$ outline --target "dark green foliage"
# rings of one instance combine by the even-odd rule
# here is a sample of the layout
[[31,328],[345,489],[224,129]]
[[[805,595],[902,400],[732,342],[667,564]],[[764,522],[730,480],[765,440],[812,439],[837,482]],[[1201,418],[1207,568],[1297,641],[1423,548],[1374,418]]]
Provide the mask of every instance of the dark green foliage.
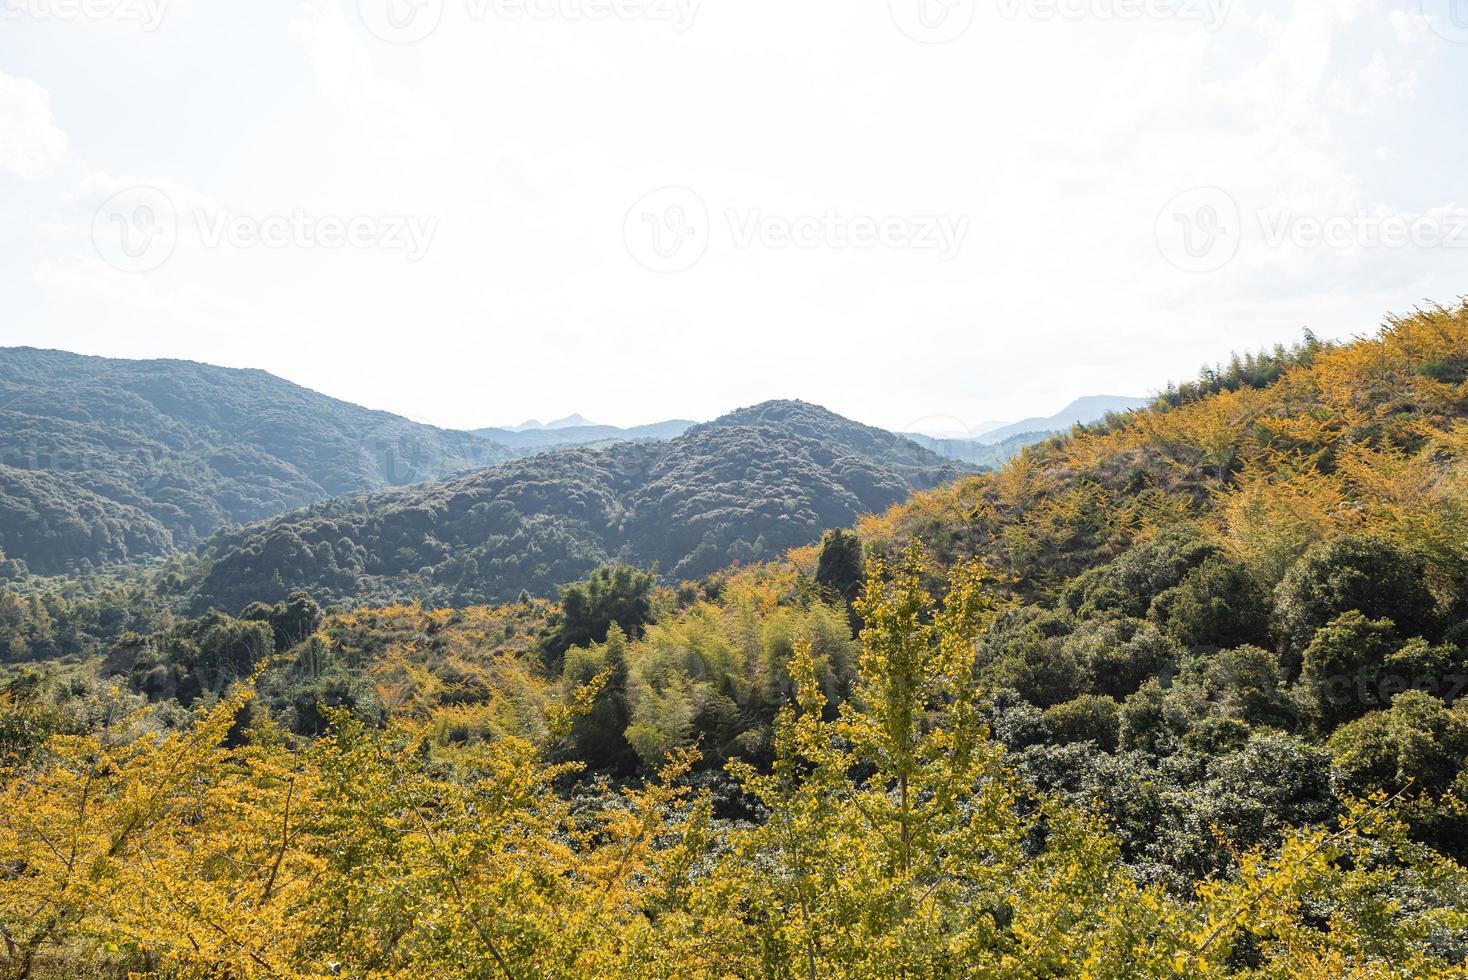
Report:
[[[1207,762],[1206,777],[1190,801],[1188,820],[1200,842],[1215,827],[1233,848],[1241,850],[1265,843],[1285,828],[1323,823],[1336,813],[1339,805],[1331,794],[1329,753],[1292,735],[1263,732],[1253,735],[1240,749]],[[1227,867],[1228,857],[1214,840],[1214,868]]]
[[26,565],[40,574],[58,574],[77,569],[84,560],[95,564],[121,562],[165,552],[175,545],[174,535],[157,517],[132,504],[113,499],[86,487],[80,475],[27,471],[0,464],[0,549],[24,559]]
[[1070,700],[1084,691],[1086,684],[1085,670],[1074,649],[1065,642],[1075,627],[1074,620],[1065,614],[1045,611],[1034,607],[1025,607],[1003,614],[980,644],[977,663],[980,677],[994,688],[1011,690],[1033,705],[1044,708]]
[[1154,679],[1149,681],[1123,702],[1120,713],[1120,744],[1124,749],[1144,752],[1159,756],[1167,755],[1174,751],[1179,743],[1182,718],[1175,712],[1170,711],[1160,680]]
[[191,546],[225,524],[256,521],[336,495],[393,485],[404,485],[508,458],[507,450],[477,436],[441,430],[327,398],[260,371],[239,371],[180,361],[122,361],[26,348],[0,349],[0,548],[44,574],[62,573],[75,562],[120,562]]
[[69,733],[75,728],[74,719],[43,695],[43,678],[37,673],[22,672],[0,685],[0,772],[9,767],[23,767],[32,759],[50,737],[62,733]]
[[1424,692],[1411,691],[1397,696],[1389,710],[1375,712],[1340,728],[1329,740],[1337,780],[1344,792],[1363,794],[1376,790],[1410,793],[1409,806],[1416,829],[1427,842],[1461,860],[1468,856],[1468,713],[1462,705],[1451,708]]
[[845,603],[849,608],[860,592],[866,578],[865,566],[860,539],[853,533],[838,529],[827,533],[823,539],[815,580],[825,590],[830,598]]
[[277,603],[273,607],[260,602],[250,603],[240,614],[240,619],[261,621],[270,624],[274,637],[274,649],[278,652],[286,650],[309,637],[321,623],[324,614],[321,608],[308,593],[296,593],[286,602]]
[[654,575],[626,566],[598,568],[585,582],[567,587],[562,593],[560,614],[542,640],[541,649],[548,664],[557,669],[570,647],[606,643],[610,628],[616,625],[624,635],[634,638],[641,636],[644,626],[652,621],[652,594],[656,581]]
[[1213,554],[1188,573],[1180,584],[1159,594],[1153,601],[1147,614],[1180,643],[1189,647],[1231,647],[1249,644],[1266,644],[1269,639],[1269,598],[1239,561],[1221,554]]
[[1138,619],[1083,620],[1063,642],[1066,651],[1083,672],[1083,683],[1092,690],[1119,699],[1130,695],[1150,678],[1164,676],[1173,671],[1183,654],[1183,648],[1152,624]]
[[[1468,803],[1443,801],[1443,792],[1468,802],[1461,711],[1442,705],[1466,686],[1464,652],[1455,643],[1432,643],[1439,630],[1420,564],[1391,544],[1370,538],[1345,539],[1313,552],[1295,568],[1273,596],[1263,591],[1233,557],[1191,533],[1163,533],[1078,576],[1059,589],[1056,609],[1037,602],[1004,612],[978,647],[978,678],[993,689],[993,732],[1011,749],[1019,769],[1040,788],[1060,791],[1082,802],[1101,801],[1133,866],[1185,893],[1200,877],[1225,872],[1239,851],[1270,842],[1287,826],[1330,823],[1349,793],[1400,789],[1411,776],[1423,785],[1408,809],[1414,835],[1449,849],[1468,834]],[[1275,621],[1307,642],[1281,654],[1264,648]],[[1357,609],[1405,616],[1413,633]],[[1329,753],[1319,744],[1333,732]]]
[[1294,706],[1285,693],[1281,669],[1275,655],[1258,647],[1245,646],[1234,649],[1190,657],[1177,680],[1173,697],[1179,708],[1198,718],[1211,716],[1231,719],[1250,727],[1293,728],[1296,718]]
[[152,635],[125,634],[113,647],[101,669],[103,676],[122,675],[132,689],[154,701],[175,700],[186,708],[206,692],[217,696],[264,664],[275,648],[274,632],[266,622],[230,618],[222,613],[211,612],[197,620],[186,621]]
[[1376,712],[1340,728],[1329,740],[1339,779],[1355,791],[1385,790],[1395,792],[1410,785],[1427,794],[1439,794],[1451,788],[1468,761],[1468,714],[1461,708],[1450,708],[1423,692],[1408,692],[1397,697],[1389,709]]
[[1433,596],[1425,584],[1423,563],[1392,542],[1379,538],[1359,536],[1342,538],[1316,547],[1291,569],[1275,591],[1276,615],[1285,636],[1295,650],[1302,650],[1314,639],[1315,632],[1345,612],[1358,612],[1371,620],[1391,619],[1401,636],[1434,638],[1439,630]]
[[1304,701],[1319,730],[1327,734],[1341,724],[1386,704],[1378,702],[1382,669],[1402,643],[1391,620],[1370,621],[1360,612],[1353,611],[1342,614],[1317,631],[1303,653],[1300,684]]
[[1171,751],[1161,754],[1144,751],[1100,752],[1092,740],[1056,745],[1035,745],[1014,753],[1011,760],[1043,791],[1060,792],[1082,806],[1099,804],[1119,838],[1124,858],[1146,879],[1163,881],[1180,893],[1189,893],[1200,878],[1221,873],[1232,865],[1235,853],[1275,840],[1288,827],[1329,822],[1341,808],[1331,789],[1329,753],[1293,736],[1262,731],[1218,752]]
[[958,472],[916,445],[802,403],[770,403],[693,429],[673,441],[547,453],[449,481],[331,502],[263,526],[225,533],[210,543],[215,559],[197,589],[199,607],[237,609],[252,600],[276,602],[301,589],[329,599],[386,601],[418,598],[437,606],[509,601],[523,590],[543,596],[611,561],[663,569],[671,579],[698,578],[722,569],[732,561],[768,558],[817,539],[825,528],[848,526],[863,512],[880,510],[905,498],[913,486],[930,486]]
[[630,720],[627,702],[627,635],[615,621],[607,629],[605,643],[567,650],[563,666],[563,677],[573,685],[584,685],[599,677],[603,679],[603,685],[590,711],[574,719],[568,758],[584,763],[595,770],[628,773],[634,772],[638,763],[637,756],[625,736]]
[[1182,585],[1192,573],[1209,560],[1219,556],[1218,546],[1190,534],[1173,532],[1135,546],[1110,563],[1093,568],[1074,579],[1062,589],[1061,600],[1067,608],[1081,616],[1111,613],[1137,618],[1147,618],[1155,599]]
[[1120,716],[1118,703],[1109,697],[1087,694],[1071,701],[1056,705],[1045,711],[1043,717],[1050,734],[1051,740],[1062,744],[1087,741],[1094,742],[1102,751],[1113,752],[1118,746],[1120,727]]
[[105,651],[127,632],[149,632],[161,628],[170,617],[157,595],[144,588],[132,586],[115,586],[102,589],[92,594],[67,594],[55,591],[22,593],[0,588],[0,664],[50,660],[97,654]]

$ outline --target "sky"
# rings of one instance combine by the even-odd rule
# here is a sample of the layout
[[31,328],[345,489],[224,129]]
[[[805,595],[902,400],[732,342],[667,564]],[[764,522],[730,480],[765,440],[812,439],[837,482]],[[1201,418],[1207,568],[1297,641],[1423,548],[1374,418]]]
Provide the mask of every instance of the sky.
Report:
[[708,417],[771,398],[804,398],[871,425],[956,434],[999,420],[1051,414],[1080,394],[1145,395],[1235,351],[1297,340],[1304,328],[1331,339],[1369,333],[1389,315],[1468,294],[1468,0],[250,0],[0,0],[0,342],[120,357],[171,357],[263,369],[336,397],[447,427],[476,427],[581,414],[609,425]]

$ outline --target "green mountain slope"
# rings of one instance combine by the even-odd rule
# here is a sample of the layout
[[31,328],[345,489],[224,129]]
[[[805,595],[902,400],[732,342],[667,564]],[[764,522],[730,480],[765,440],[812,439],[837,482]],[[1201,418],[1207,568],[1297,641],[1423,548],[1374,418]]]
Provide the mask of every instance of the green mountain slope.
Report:
[[[57,573],[84,559],[94,563],[137,558],[195,544],[225,524],[256,521],[338,495],[421,481],[508,458],[506,449],[471,434],[441,430],[331,399],[261,371],[229,369],[182,361],[125,361],[26,348],[0,349],[0,463],[7,468],[5,505],[0,510],[0,549],[43,573]],[[79,526],[104,530],[80,533]]]
[[253,528],[222,534],[211,543],[212,566],[196,587],[197,604],[233,610],[253,600],[273,601],[301,588],[326,598],[377,600],[411,598],[456,605],[513,598],[523,589],[544,594],[610,559],[651,566],[676,579],[702,576],[733,562],[766,558],[815,539],[824,528],[850,525],[860,514],[883,509],[906,498],[913,488],[933,487],[960,474],[951,465],[916,444],[799,402],[775,402],[731,414],[672,440],[547,453],[460,477],[416,487],[333,501]]

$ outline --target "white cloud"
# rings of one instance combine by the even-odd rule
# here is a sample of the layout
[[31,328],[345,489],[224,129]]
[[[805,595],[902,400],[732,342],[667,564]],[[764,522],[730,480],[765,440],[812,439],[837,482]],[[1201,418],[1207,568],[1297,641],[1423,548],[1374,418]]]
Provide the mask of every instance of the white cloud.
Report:
[[303,5],[302,15],[290,20],[289,38],[303,48],[323,94],[360,126],[376,152],[408,162],[437,159],[453,148],[453,132],[441,111],[431,102],[417,97],[406,87],[383,77],[373,65],[371,46],[357,30],[339,0],[311,0]]
[[0,172],[28,179],[48,175],[64,157],[67,149],[67,136],[55,125],[49,93],[33,81],[0,73]]
[[[1216,33],[1185,23],[989,17],[941,48],[904,37],[881,0],[844,10],[780,0],[709,4],[683,34],[658,23],[467,16],[472,5],[448,0],[441,29],[413,44],[384,44],[363,25],[356,0],[225,6],[198,0],[145,37],[90,37],[84,50],[37,31],[32,62],[10,66],[50,88],[91,176],[0,188],[0,293],[30,310],[0,325],[0,342],[76,343],[104,330],[108,349],[251,363],[358,401],[463,426],[574,412],[624,424],[666,415],[703,417],[769,396],[804,396],[879,425],[944,413],[963,423],[1052,412],[1078,393],[1147,391],[1233,349],[1293,338],[1305,324],[1328,336],[1363,330],[1384,312],[1460,292],[1451,250],[1243,246],[1225,269],[1192,276],[1165,261],[1154,228],[1165,203],[1193,187],[1225,187],[1251,223],[1259,211],[1327,219],[1364,212],[1422,213],[1462,197],[1453,163],[1468,154],[1459,116],[1468,60],[1426,25],[1418,0],[1238,0]],[[194,213],[406,214],[442,220],[430,254],[415,264],[394,253],[202,248],[188,219],[164,266],[132,274],[98,265],[91,216],[113,193],[141,185],[164,191],[186,219]],[[729,210],[795,218],[833,210],[858,215],[948,215],[974,222],[966,248],[948,264],[921,253],[735,247],[724,223]],[[646,272],[628,255],[623,222],[634,201],[664,186],[691,186],[706,200],[719,232],[697,267],[670,277]],[[283,323],[321,345],[321,358],[305,357]],[[98,64],[112,87],[77,81]]]

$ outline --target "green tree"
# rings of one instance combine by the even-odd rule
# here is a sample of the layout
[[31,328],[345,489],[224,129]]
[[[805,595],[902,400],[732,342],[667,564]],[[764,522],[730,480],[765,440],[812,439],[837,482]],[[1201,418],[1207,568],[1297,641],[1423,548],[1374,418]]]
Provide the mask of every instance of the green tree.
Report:
[[1317,546],[1290,570],[1276,590],[1276,616],[1287,640],[1295,652],[1303,650],[1313,639],[1316,631],[1346,612],[1359,612],[1369,620],[1392,619],[1403,638],[1436,636],[1438,628],[1434,598],[1425,583],[1425,564],[1389,540],[1368,536],[1350,536]]
[[1303,653],[1300,683],[1304,705],[1323,735],[1341,724],[1386,705],[1381,701],[1381,668],[1402,644],[1391,619],[1372,621],[1360,612],[1351,611],[1341,615],[1317,631]]
[[1087,694],[1068,702],[1053,706],[1044,712],[1044,719],[1054,741],[1063,744],[1087,741],[1094,742],[1102,751],[1111,752],[1117,748],[1120,734],[1120,711],[1118,703],[1109,697]]
[[1451,709],[1424,691],[1409,691],[1396,697],[1389,709],[1372,713],[1339,728],[1328,742],[1338,783],[1346,792],[1364,794],[1375,790],[1409,793],[1405,814],[1421,837],[1441,851],[1461,859],[1468,857],[1468,739],[1468,710],[1461,704]]
[[558,671],[565,653],[573,646],[585,646],[605,642],[612,623],[619,625],[626,636],[634,639],[641,636],[645,627],[653,618],[652,595],[656,582],[655,575],[624,565],[599,567],[585,582],[567,587],[562,593],[560,614],[542,638],[540,646],[546,662]]
[[865,580],[865,563],[860,539],[854,533],[840,529],[828,532],[823,539],[817,567],[816,580],[832,599],[838,599],[853,611],[854,625],[859,628],[860,624],[855,618],[853,605],[860,593]]
[[601,680],[601,686],[589,710],[573,718],[570,735],[571,757],[595,769],[630,772],[636,768],[638,759],[625,734],[629,725],[627,697],[628,665],[628,641],[620,625],[613,623],[608,629],[605,643],[571,648],[564,657],[563,680],[568,690],[574,690]]

